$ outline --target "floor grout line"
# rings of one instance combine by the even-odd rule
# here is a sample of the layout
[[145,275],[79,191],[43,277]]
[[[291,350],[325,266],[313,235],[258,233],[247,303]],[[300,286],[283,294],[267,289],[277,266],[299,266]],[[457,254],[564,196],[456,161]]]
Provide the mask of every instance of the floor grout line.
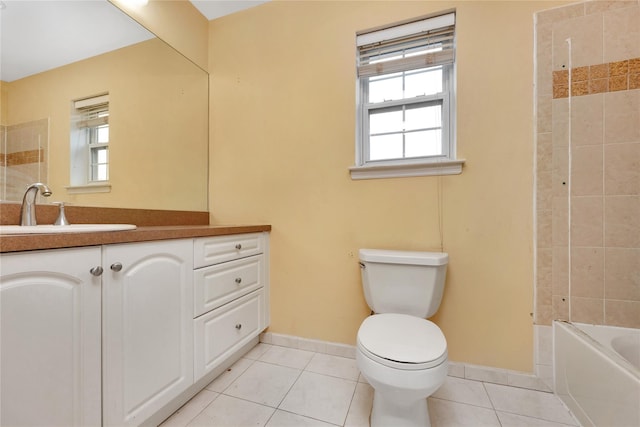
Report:
[[[248,362],[246,367],[228,384],[220,391],[216,391],[206,388],[208,385],[202,390],[210,393],[214,393],[214,398],[193,416],[182,425],[187,426],[195,420],[199,416],[222,395],[273,410],[269,417],[263,425],[268,425],[279,410],[292,415],[340,427],[344,427],[352,411],[357,411],[363,404],[362,397],[356,407],[354,404],[358,390],[358,384],[365,384],[369,387],[372,387],[366,382],[360,382],[361,374],[355,380],[334,374],[329,373],[330,367],[324,370],[328,372],[317,372],[308,369],[314,359],[320,352],[315,351],[303,350],[314,354],[306,362],[303,368],[296,368],[286,364],[261,360],[261,358],[275,345],[269,344],[262,344],[270,347],[259,353],[258,358],[252,358],[244,357],[235,362],[230,368],[231,369],[241,360],[246,360]],[[290,394],[305,372],[324,377],[345,381],[354,385],[352,392],[350,394],[346,412],[340,424],[337,424],[321,419],[289,410],[279,409]],[[226,393],[235,383],[245,376],[250,368],[260,366],[255,362],[259,362],[266,365],[270,365],[293,369],[297,371],[295,378],[275,406],[257,402],[246,398],[231,395]],[[490,407],[456,400],[455,391],[447,398],[430,396],[429,399],[448,402],[458,405],[464,405],[466,407],[492,411],[498,423],[496,427],[502,426],[502,422],[500,418],[500,414],[511,415],[528,418],[542,422],[554,423],[554,425],[561,426],[574,427],[574,426],[538,416],[530,415],[516,411],[502,409],[500,410],[496,409],[496,404],[487,387],[487,382],[483,381],[454,377],[464,381],[481,382],[484,395],[488,400]],[[340,365],[336,370],[343,373],[344,366]],[[503,387],[516,388],[522,389],[515,386],[502,385]],[[190,401],[184,404],[180,409],[182,409],[189,404]],[[549,394],[553,395],[553,393],[546,393],[540,390],[539,393]],[[357,421],[360,421],[360,415],[357,415]],[[575,419],[569,410],[566,411]],[[323,366],[318,370],[322,370],[327,366]],[[341,356],[328,355],[340,358]],[[435,422],[433,427],[437,426],[437,422]],[[211,382],[221,377],[219,376]],[[195,395],[198,396],[202,391]]]

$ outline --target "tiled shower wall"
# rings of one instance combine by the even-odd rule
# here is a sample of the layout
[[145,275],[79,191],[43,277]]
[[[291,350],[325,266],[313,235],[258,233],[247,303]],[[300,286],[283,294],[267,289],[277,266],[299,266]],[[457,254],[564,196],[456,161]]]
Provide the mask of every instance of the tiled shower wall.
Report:
[[46,182],[48,177],[48,139],[49,129],[48,118],[14,125],[0,126],[0,200],[20,201],[27,186],[35,182]]
[[640,1],[629,1],[587,1],[537,13],[536,19],[536,263],[535,324],[548,326],[554,319],[640,328]]

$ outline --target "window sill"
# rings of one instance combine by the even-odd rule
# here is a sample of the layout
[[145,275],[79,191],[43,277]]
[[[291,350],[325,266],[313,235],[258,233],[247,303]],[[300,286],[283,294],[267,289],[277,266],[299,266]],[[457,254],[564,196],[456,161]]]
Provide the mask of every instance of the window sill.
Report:
[[360,166],[353,166],[349,168],[352,180],[388,178],[426,176],[454,175],[462,173],[462,165],[466,162],[463,158],[454,160],[446,160],[435,162],[420,162],[412,163],[408,162],[388,164],[380,164]]
[[107,182],[101,182],[103,183],[98,183],[82,185],[67,186],[66,189],[68,194],[77,194],[100,193],[105,193],[111,191],[111,184]]

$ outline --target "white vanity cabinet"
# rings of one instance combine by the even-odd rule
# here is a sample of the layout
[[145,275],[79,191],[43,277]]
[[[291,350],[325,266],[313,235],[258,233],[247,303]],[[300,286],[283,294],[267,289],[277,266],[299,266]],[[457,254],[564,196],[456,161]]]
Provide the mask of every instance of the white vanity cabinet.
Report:
[[260,334],[269,325],[268,294],[268,235],[263,232],[250,234],[194,239],[194,373],[196,381],[211,372],[232,354]]
[[269,324],[269,232],[258,232],[223,236],[187,238],[75,248],[7,253],[0,254],[0,426],[122,426],[157,425],[203,388],[256,343],[259,335]]
[[187,389],[193,382],[193,327],[192,290],[193,258],[192,239],[112,245],[103,246],[103,421],[105,426],[126,426],[139,425]]
[[2,254],[0,258],[0,426],[26,425],[39,426],[101,426],[101,280],[98,269],[101,265],[101,247],[94,247]]

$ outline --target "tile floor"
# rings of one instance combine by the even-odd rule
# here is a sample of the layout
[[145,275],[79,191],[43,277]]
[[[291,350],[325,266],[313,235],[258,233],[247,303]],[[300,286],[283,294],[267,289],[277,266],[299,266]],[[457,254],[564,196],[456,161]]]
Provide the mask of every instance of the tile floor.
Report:
[[[160,427],[191,426],[218,426],[233,427],[256,426],[290,426],[294,427],[317,426],[367,426],[371,408],[373,391],[360,374],[354,359],[260,343],[228,370],[217,378],[163,423]],[[446,382],[429,400],[430,415],[433,427],[458,426],[491,427],[523,426],[532,427],[556,427],[580,425],[554,394],[452,377],[448,377]]]

